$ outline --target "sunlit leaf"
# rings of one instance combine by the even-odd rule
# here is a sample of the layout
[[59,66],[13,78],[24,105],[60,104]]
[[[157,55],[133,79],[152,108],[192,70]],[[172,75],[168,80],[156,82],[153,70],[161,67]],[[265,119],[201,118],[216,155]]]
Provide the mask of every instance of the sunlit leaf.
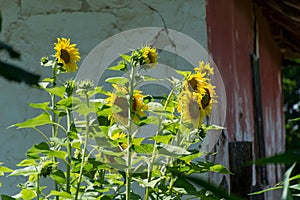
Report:
[[139,145],[134,145],[133,148],[136,153],[151,154],[153,151],[153,144],[141,144]]
[[145,75],[143,77],[145,82],[146,81],[153,81],[164,80],[162,79],[156,78],[151,76]]
[[56,171],[51,173],[50,176],[51,178],[57,182],[57,183],[62,184],[66,183],[66,178],[64,172],[60,170],[56,170]]
[[50,115],[47,113],[45,112],[36,117],[29,119],[24,122],[15,124],[12,126],[17,126],[19,128],[32,128],[38,126],[40,126],[48,124],[53,124],[53,123],[50,118]]
[[146,118],[139,121],[139,126],[141,126],[147,124],[149,125],[150,124],[158,125],[159,121],[159,118],[156,116],[150,116]]
[[297,190],[300,190],[300,185],[298,184],[293,185],[289,186],[289,188]]
[[30,103],[29,105],[30,107],[35,108],[41,109],[47,111],[45,110],[50,110],[49,106],[50,102],[44,102],[42,103]]
[[210,167],[210,171],[215,172],[226,174],[231,174],[231,173],[227,168],[222,165],[218,164],[214,164],[214,165]]
[[273,187],[258,191],[250,193],[249,195],[256,195],[263,194],[263,193],[275,190],[281,189],[284,187],[282,186],[275,186],[277,187]]
[[45,90],[51,94],[59,97],[62,98],[64,97],[65,89],[65,87],[63,86],[57,86],[59,87],[49,88],[45,88]]
[[52,190],[48,196],[47,195],[48,198],[52,196],[57,196],[68,199],[74,199],[73,195],[70,194],[66,192],[60,191],[58,191]]
[[183,148],[178,146],[168,145],[170,144],[163,144],[163,143],[158,145],[159,153],[162,154],[172,156],[174,156],[187,155],[192,154],[190,152]]
[[123,85],[129,82],[129,80],[127,78],[123,77],[110,77],[112,78],[107,78],[105,81],[110,83],[119,84]]
[[37,166],[38,165],[34,159],[27,159],[23,160],[19,163],[15,166]]
[[124,72],[127,68],[125,64],[121,62],[119,62],[119,64],[115,66],[110,66],[112,67],[106,68],[109,70],[120,71],[124,70]]
[[51,151],[42,152],[46,154],[45,155],[51,156],[62,159],[63,160],[66,158],[67,154],[66,152],[57,150],[53,151],[55,150],[51,150]]
[[35,166],[28,166],[28,167],[17,169],[12,171],[9,175],[10,176],[28,176],[32,174],[38,174],[38,172]]
[[36,197],[36,193],[32,190],[28,189],[22,189],[21,193],[22,197],[22,199],[26,200],[30,200]]
[[295,122],[300,121],[300,117],[298,118],[287,120],[290,122]]
[[81,102],[79,98],[73,97],[67,97],[69,98],[64,98],[57,102],[57,105],[60,107],[68,108],[75,105],[79,104]]
[[13,171],[13,170],[9,168],[4,166],[0,166],[0,176],[3,176],[5,172],[6,173],[9,173]]
[[199,152],[189,155],[180,157],[179,159],[185,161],[186,163],[190,163],[191,161],[195,159],[200,158],[204,155],[207,155],[207,153],[203,152]]
[[283,200],[291,200],[293,199],[292,196],[289,186],[290,184],[289,179],[292,172],[296,164],[294,164],[285,172],[284,177],[284,181],[283,190],[281,198]]
[[179,74],[185,76],[183,77],[188,77],[191,73],[192,72],[188,71],[174,70]]
[[173,136],[171,135],[157,135],[150,138],[150,139],[154,140],[159,143],[161,143],[168,144],[171,139]]
[[124,59],[125,61],[130,62],[131,58],[131,56],[130,55],[120,54],[120,57]]

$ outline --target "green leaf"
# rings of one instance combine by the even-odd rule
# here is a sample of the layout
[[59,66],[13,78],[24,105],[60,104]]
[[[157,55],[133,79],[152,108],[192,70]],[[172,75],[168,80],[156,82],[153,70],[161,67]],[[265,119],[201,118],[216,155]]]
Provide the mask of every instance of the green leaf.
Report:
[[183,148],[178,146],[168,145],[170,144],[165,144],[161,143],[163,144],[158,145],[159,153],[166,155],[173,156],[187,155],[191,154],[190,152]]
[[86,104],[87,103],[82,102],[76,109],[76,113],[77,112],[82,115],[85,116],[86,116],[91,113],[96,113],[96,111],[97,107],[94,102],[90,102],[88,107]]
[[291,192],[289,188],[289,179],[294,167],[295,167],[296,163],[294,164],[285,172],[284,177],[284,182],[282,196],[281,195],[281,200],[291,200],[293,199],[292,196]]
[[145,75],[143,77],[145,82],[146,81],[153,81],[164,80],[162,79],[156,78],[151,76]]
[[13,170],[12,173],[9,174],[9,176],[30,176],[28,175],[38,174],[38,170],[36,169],[37,168],[33,166],[29,166],[24,168]]
[[192,183],[193,183],[193,185],[203,188],[211,192],[215,195],[215,196],[220,197],[216,199],[221,199],[222,198],[228,200],[242,200],[242,199],[236,196],[232,195],[229,196],[226,191],[223,190],[217,187],[206,181],[205,181],[198,177],[190,176],[185,176],[184,178],[188,181]]
[[26,200],[30,200],[36,197],[36,195],[34,191],[27,189],[22,189],[21,194],[23,199]]
[[47,113],[45,112],[41,114],[34,118],[29,119],[24,122],[15,124],[12,126],[17,126],[19,128],[33,128],[37,126],[40,126],[48,124],[53,124],[53,123],[50,118],[50,115]]
[[36,159],[40,158],[39,154],[43,153],[44,152],[50,151],[50,149],[47,143],[43,142],[42,142],[39,144],[35,145],[27,151],[27,155],[29,158]]
[[179,74],[185,76],[183,77],[188,77],[191,73],[192,72],[188,71],[174,70]]
[[17,166],[21,166],[19,167],[24,166],[37,166],[38,165],[34,159],[24,159],[26,160],[22,160],[21,162],[16,165]]
[[123,54],[120,54],[120,57],[124,59],[126,61],[130,63],[131,59],[131,56]]
[[51,150],[51,151],[42,152],[49,156],[51,156],[62,159],[62,160],[66,160],[65,159],[67,155],[67,153],[63,151],[55,150],[56,151]]
[[189,182],[184,178],[180,177],[178,177],[174,183],[174,185],[172,186],[179,188],[184,188],[186,192],[186,194],[195,193],[196,191],[195,187]]
[[172,137],[173,137],[170,133],[170,135],[159,135],[151,137],[150,139],[154,140],[159,143],[161,143],[168,144]]
[[178,159],[185,161],[186,163],[190,163],[191,161],[195,159],[200,158],[204,155],[207,155],[207,153],[203,152],[199,152],[189,155],[181,157]]
[[30,103],[29,105],[30,107],[35,108],[41,109],[47,111],[45,110],[50,110],[49,106],[50,102],[44,102],[42,103]]
[[129,82],[129,80],[127,78],[123,77],[110,77],[112,78],[107,78],[105,81],[110,83],[119,84],[123,85]]
[[289,179],[289,181],[296,180],[296,179],[300,179],[300,174],[298,174],[294,176]]
[[136,153],[151,154],[152,154],[154,146],[153,148],[153,144],[141,144],[139,145],[134,145],[133,148]]
[[296,162],[300,162],[300,153],[296,151],[295,152],[289,151],[291,152],[286,152],[282,154],[280,154],[266,158],[257,160],[256,159],[255,164],[263,165],[268,164],[291,164]]
[[60,191],[58,191],[52,190],[48,196],[47,195],[48,199],[50,196],[58,196],[64,198],[70,199],[74,199],[73,195],[70,194],[66,192]]
[[0,176],[3,176],[5,172],[6,173],[9,173],[13,171],[13,170],[9,168],[4,166],[0,166]]
[[58,183],[61,184],[65,184],[66,182],[66,178],[64,172],[60,170],[56,170],[56,171],[50,174],[50,177]]
[[59,97],[62,98],[64,97],[65,89],[65,87],[63,86],[57,86],[59,87],[49,88],[45,88],[45,90],[51,94]]
[[159,123],[159,118],[156,116],[148,116],[147,118],[140,120],[138,125],[141,126],[147,124],[149,125],[150,124],[158,125]]
[[220,126],[214,125],[212,125],[207,127],[206,126],[205,131],[214,130],[225,130],[226,128]]
[[290,122],[295,122],[300,121],[300,117],[298,118],[287,120]]
[[4,200],[16,200],[16,199],[6,195],[1,195],[1,199]]
[[220,164],[216,164],[214,165],[209,168],[211,170],[209,171],[216,172],[226,174],[231,174],[231,173],[227,168]]
[[277,187],[273,187],[262,190],[248,194],[251,195],[257,195],[262,194],[266,192],[276,190],[281,189],[284,187],[282,186],[275,186]]
[[67,132],[68,139],[69,138],[73,140],[79,139],[78,138],[78,134],[77,133],[73,131],[71,131]]
[[[296,185],[291,185],[289,188],[297,190],[300,190],[300,185],[298,184],[294,184]],[[294,194],[293,193],[293,195],[294,195]]]
[[119,71],[126,70],[126,65],[123,64],[125,63],[120,62],[118,65],[107,68],[109,70]]
[[[68,97],[70,98],[64,98],[57,102],[57,104],[59,107],[63,107],[67,108],[72,106],[73,104],[73,97]],[[80,100],[79,101],[80,103]]]

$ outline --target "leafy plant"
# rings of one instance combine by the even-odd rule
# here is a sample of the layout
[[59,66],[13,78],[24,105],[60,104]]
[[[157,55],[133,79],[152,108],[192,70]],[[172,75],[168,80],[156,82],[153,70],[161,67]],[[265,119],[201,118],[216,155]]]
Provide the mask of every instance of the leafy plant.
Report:
[[[105,80],[113,85],[113,91],[106,91],[89,80],[69,80],[63,83],[59,78],[62,73],[76,72],[80,54],[75,44],[71,44],[69,39],[62,38],[57,40],[54,48],[56,52],[53,59],[46,57],[41,58],[42,66],[52,68],[52,76],[44,79],[39,85],[50,97],[50,101],[29,104],[32,108],[41,110],[40,115],[12,126],[19,128],[31,128],[43,137],[44,141],[34,145],[27,151],[26,158],[17,165],[17,169],[12,170],[4,167],[0,167],[0,175],[19,176],[27,177],[27,182],[19,184],[20,192],[12,197],[2,194],[2,199],[107,199],[180,199],[184,196],[190,199],[211,199],[230,198],[226,193],[209,184],[204,185],[202,180],[198,180],[191,175],[210,172],[223,173],[230,173],[224,166],[206,161],[205,157],[209,152],[199,152],[198,146],[206,132],[216,127],[205,124],[205,118],[210,114],[213,104],[216,104],[216,94],[210,80],[213,70],[208,63],[200,62],[193,72],[178,71],[182,76],[182,81],[175,78],[168,80],[172,86],[170,93],[163,97],[156,98],[139,90],[141,83],[148,81],[158,81],[155,77],[148,76],[141,73],[156,68],[158,55],[155,48],[148,46],[132,51],[131,55],[120,55],[121,60],[117,66],[112,66],[107,70],[115,70],[125,72],[123,77],[111,77]],[[149,125],[153,128],[146,129]]]

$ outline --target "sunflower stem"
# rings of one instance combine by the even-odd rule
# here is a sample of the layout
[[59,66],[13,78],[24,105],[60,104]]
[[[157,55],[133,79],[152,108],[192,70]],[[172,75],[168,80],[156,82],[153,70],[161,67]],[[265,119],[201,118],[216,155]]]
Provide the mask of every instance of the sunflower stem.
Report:
[[[52,137],[57,137],[57,132],[58,134],[57,127],[57,122],[56,124],[57,118],[55,117],[57,117],[55,112],[56,108],[56,99],[54,94],[49,94],[51,95],[51,99],[52,113],[53,111],[52,118],[52,123],[53,121],[52,130]],[[53,75],[52,88],[55,88],[57,84],[57,64],[58,63],[54,62],[53,69]],[[55,186],[55,190],[58,191],[59,191],[58,183],[55,180],[54,182]],[[54,162],[56,162],[56,158],[54,156],[53,158]],[[56,196],[56,200],[59,200],[59,196]]]
[[40,196],[40,174],[37,174],[37,186],[36,190],[37,200],[39,200]]
[[[78,198],[80,187],[81,182],[82,178],[84,165],[87,158],[85,156],[87,148],[87,144],[89,137],[89,118],[90,117],[86,116],[86,125],[85,136],[84,147],[83,147],[81,164],[79,177],[78,181],[77,186],[75,197],[75,200],[79,199]],[[87,107],[89,107],[89,98],[87,93],[86,92],[86,97]]]
[[[151,158],[149,163],[148,164],[148,170],[147,175],[148,177],[147,182],[149,183],[151,180],[152,176],[152,172],[154,163],[156,156],[157,143],[158,142],[154,141],[154,147],[153,149]],[[170,92],[167,98],[164,107],[164,109],[165,111],[169,103],[174,92],[175,87]],[[145,195],[144,200],[148,200],[149,199],[150,187],[146,187],[145,191]],[[159,134],[161,130],[161,125],[162,117],[160,117],[158,123],[158,129],[155,136],[159,135]]]
[[134,99],[133,95],[134,91],[135,71],[135,66],[132,66],[130,74],[130,79],[129,96],[129,100],[128,119],[128,128],[127,145],[128,143],[127,152],[127,160],[126,179],[126,200],[130,200],[131,180],[131,174],[130,170],[131,168],[131,154],[132,136],[131,131],[132,133],[133,119],[133,115],[132,117],[133,111],[133,103]]
[[[67,135],[67,151],[68,157],[67,157],[66,174],[66,192],[69,193],[70,193],[70,174],[71,168],[70,170],[71,164],[71,144],[70,139]],[[67,134],[70,132],[71,128],[71,116],[70,109],[66,109],[67,115],[67,125],[68,129],[67,130]]]

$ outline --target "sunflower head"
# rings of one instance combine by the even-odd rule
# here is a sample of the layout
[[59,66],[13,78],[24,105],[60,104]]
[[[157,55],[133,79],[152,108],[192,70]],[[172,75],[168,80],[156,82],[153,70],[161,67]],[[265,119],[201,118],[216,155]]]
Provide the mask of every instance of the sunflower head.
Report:
[[74,72],[76,71],[78,67],[76,63],[77,62],[80,60],[80,55],[78,49],[76,48],[76,44],[70,44],[70,39],[62,38],[57,38],[57,43],[53,43],[55,44],[54,50],[56,51],[55,56],[56,58],[58,63],[62,64],[63,69],[67,72]]
[[143,118],[146,117],[145,111],[148,110],[148,106],[145,104],[143,100],[145,96],[141,94],[141,91],[137,90],[135,90],[133,96],[133,102],[132,106],[133,114],[133,119],[134,121],[138,121]]
[[135,66],[140,65],[150,64],[150,66],[154,66],[151,64],[156,64],[157,62],[158,55],[156,51],[156,48],[153,48],[149,46],[146,46],[142,48],[132,52],[131,59],[133,63]]
[[179,102],[177,109],[179,110],[177,111],[181,113],[183,123],[191,125],[192,128],[198,128],[201,121],[202,121],[203,117],[201,114],[200,109],[201,109],[199,104],[198,102],[198,98],[196,94],[188,91],[183,91],[179,96]]
[[203,76],[208,77],[209,77],[209,76],[214,74],[214,70],[210,65],[209,63],[204,63],[204,61],[200,61],[199,64],[200,65],[196,68],[194,68],[194,70],[195,72],[203,74]]
[[190,122],[194,128],[198,128],[205,116],[209,116],[212,110],[212,105],[216,102],[215,97],[216,99],[216,94],[214,89],[215,87],[211,85],[209,76],[213,74],[213,70],[210,66],[208,62],[206,65],[203,61],[199,63],[199,67],[194,69],[195,73],[189,75],[185,77],[183,84],[182,90],[179,96],[179,103],[177,107],[178,110],[182,115],[183,122]]
[[[115,87],[115,92],[110,94],[110,98],[107,98],[107,102],[111,105],[112,109],[112,116],[116,122],[119,122],[124,125],[127,125],[129,113],[128,114],[129,105],[127,97],[128,95],[127,91],[123,88],[117,85],[113,84],[114,89]],[[133,96],[132,101],[133,99],[132,106],[132,114],[131,114],[133,121],[137,122],[141,119],[145,117],[146,117],[145,111],[148,110],[148,106],[143,102],[144,95],[142,95],[141,91],[137,90],[135,90]]]
[[157,59],[158,55],[156,51],[156,48],[153,48],[149,46],[146,46],[140,50],[142,53],[142,57],[144,60],[144,64],[155,64],[157,63]]

